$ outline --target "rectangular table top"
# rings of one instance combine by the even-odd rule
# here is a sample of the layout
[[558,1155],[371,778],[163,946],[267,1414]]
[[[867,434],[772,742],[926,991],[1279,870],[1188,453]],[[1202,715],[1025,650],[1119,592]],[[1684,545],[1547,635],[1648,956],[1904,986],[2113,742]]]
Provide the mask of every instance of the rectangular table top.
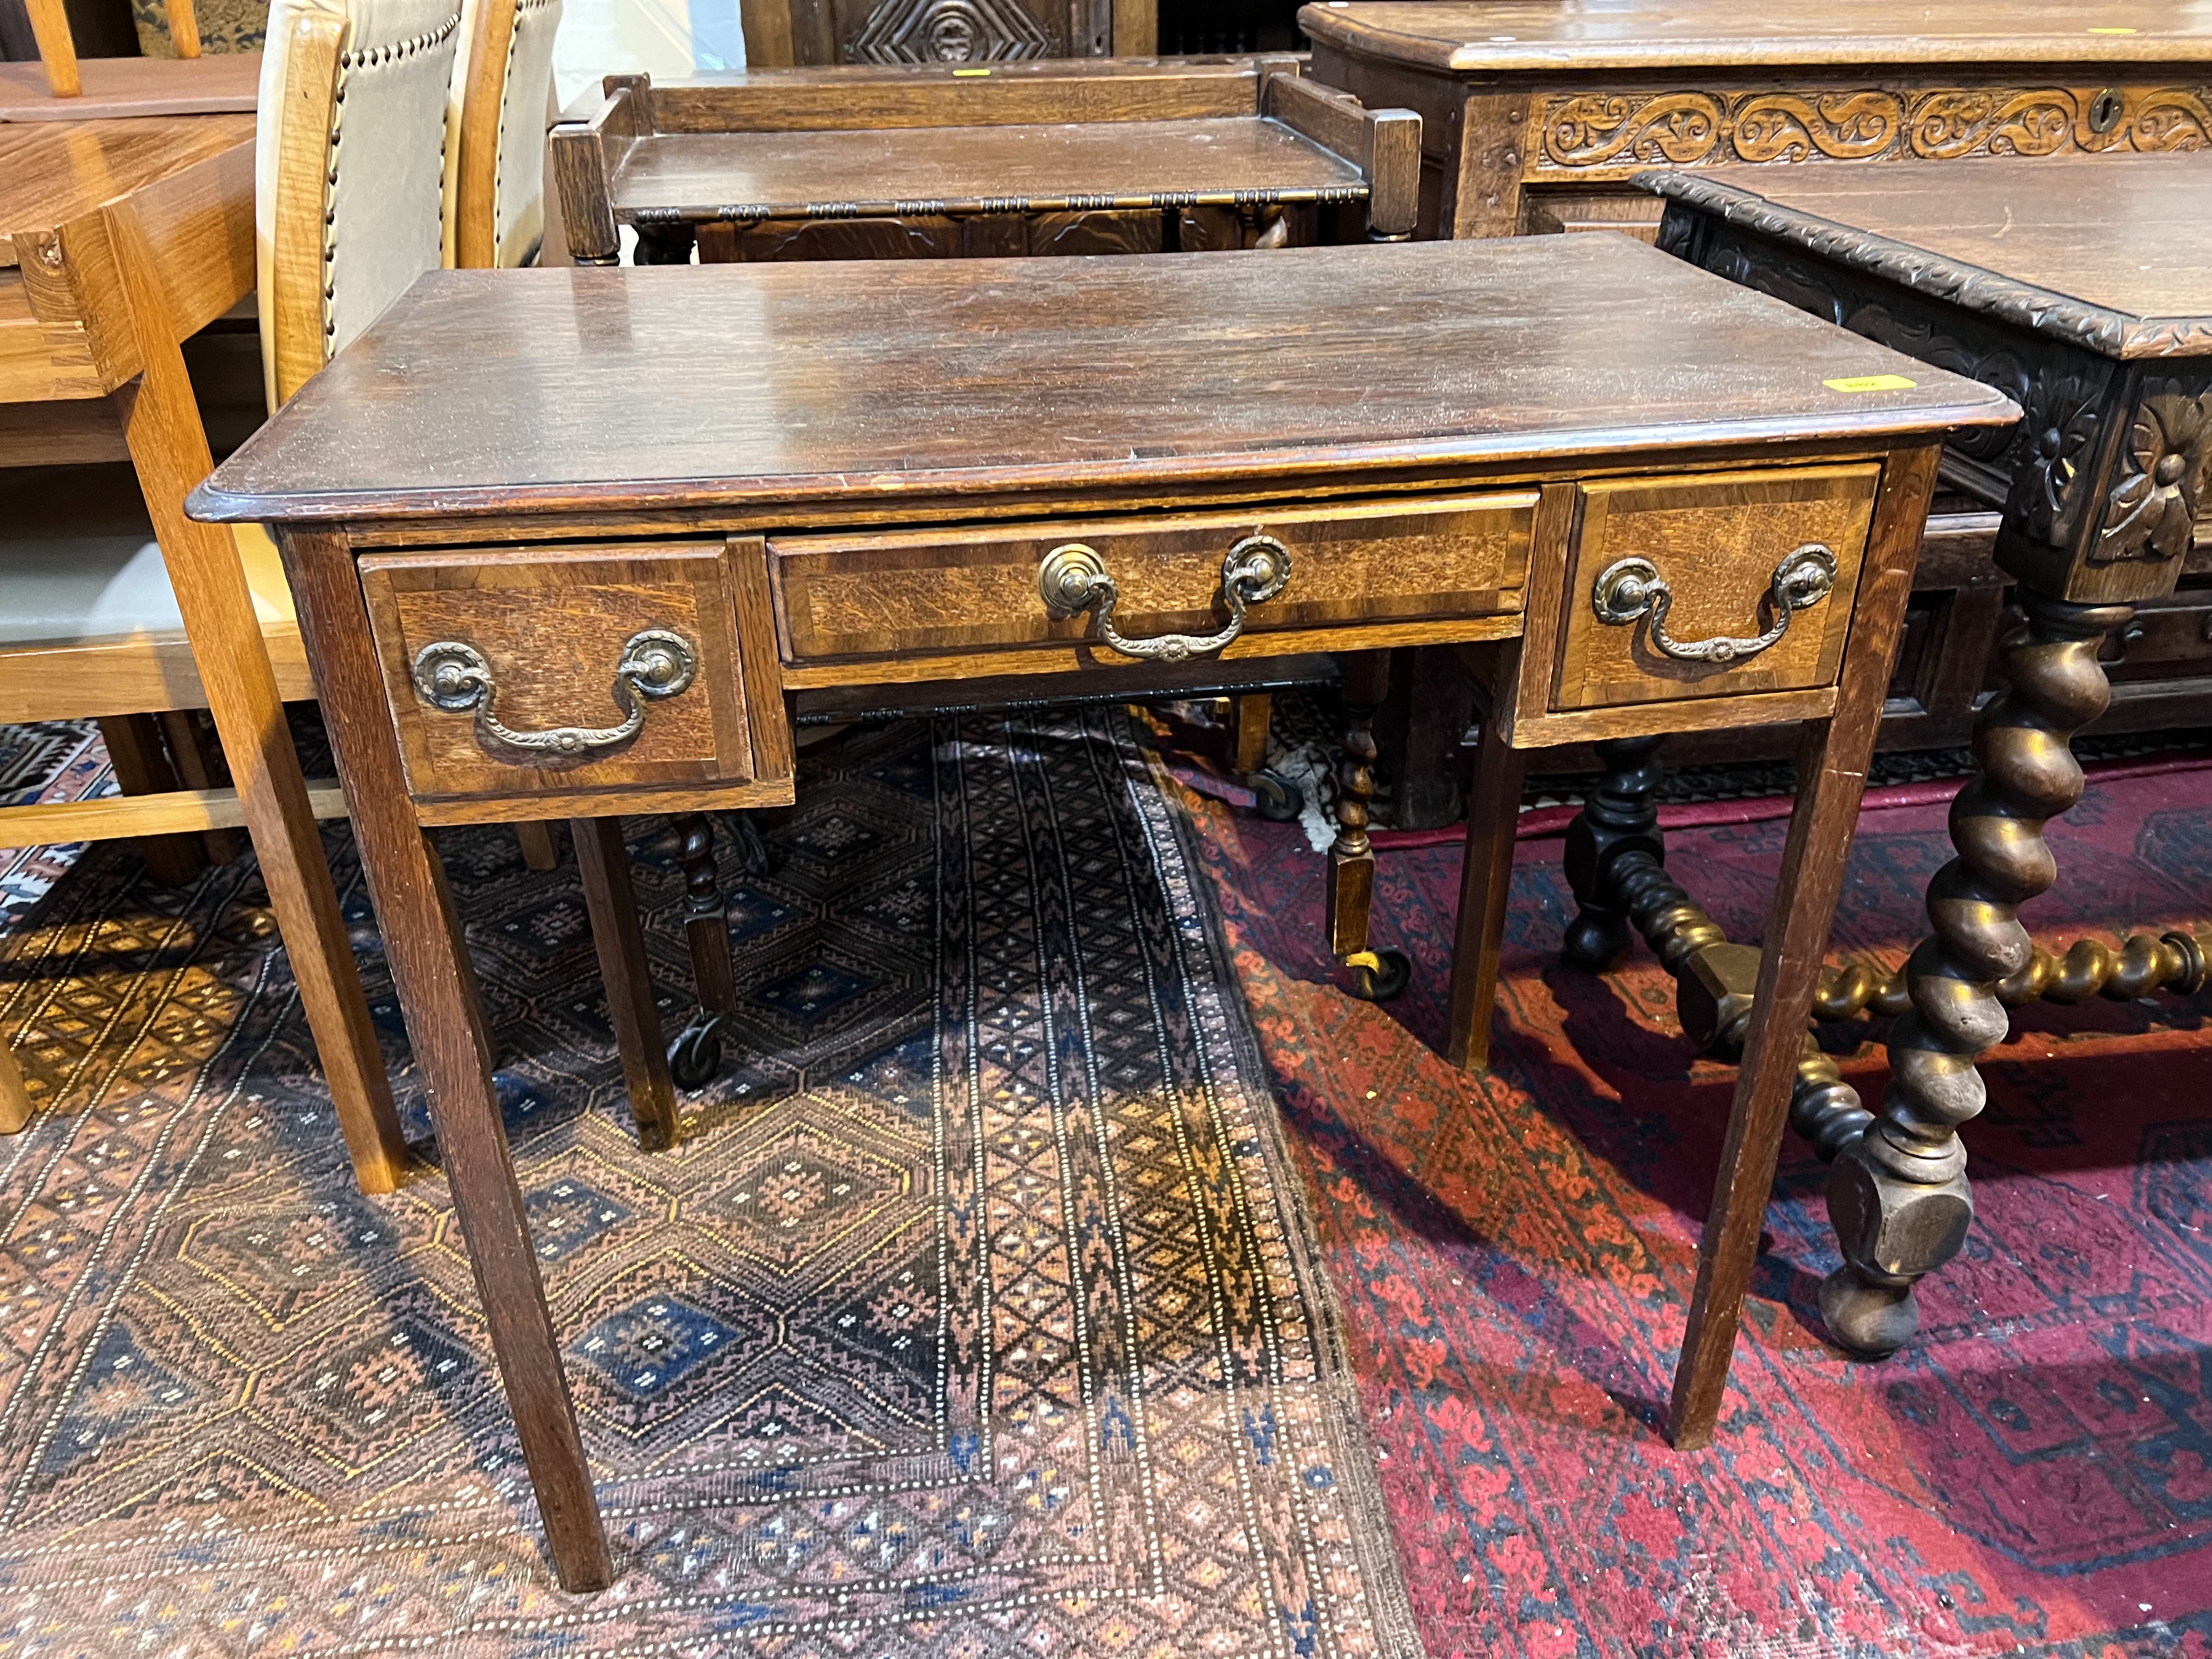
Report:
[[252,112],[257,107],[261,53],[209,53],[197,59],[80,58],[81,95],[56,99],[50,91],[42,65],[35,62],[0,63],[0,123],[64,121],[225,112]]
[[2110,357],[2212,356],[2212,152],[2144,155],[2108,154],[2052,161],[2037,158],[1984,158],[1879,167],[1736,167],[1639,174],[1638,185],[1927,295],[2070,340]]
[[[1130,486],[1870,435],[2009,422],[2018,411],[1990,388],[1926,367],[1620,236],[1593,236],[1079,259],[904,261],[429,273],[312,381],[192,496],[194,515],[219,520],[308,520],[521,510],[687,509]],[[1871,390],[1830,386],[1888,376]]]
[[212,155],[253,141],[256,118],[245,114],[29,123],[0,126],[0,268],[19,263],[12,238],[17,234],[46,231]]
[[1036,210],[1060,210],[1077,198],[1087,207],[1155,206],[1154,197],[1171,194],[1231,201],[1244,191],[1273,191],[1285,202],[1341,198],[1366,191],[1359,168],[1276,121],[1255,116],[1206,119],[799,132],[678,133],[647,137],[631,146],[612,183],[617,216],[659,210],[734,219],[882,216],[921,211],[976,212],[1012,198]]
[[1334,0],[1300,9],[1298,26],[1317,43],[1389,60],[1462,73],[1750,66],[2205,63],[2212,60],[2212,0]]

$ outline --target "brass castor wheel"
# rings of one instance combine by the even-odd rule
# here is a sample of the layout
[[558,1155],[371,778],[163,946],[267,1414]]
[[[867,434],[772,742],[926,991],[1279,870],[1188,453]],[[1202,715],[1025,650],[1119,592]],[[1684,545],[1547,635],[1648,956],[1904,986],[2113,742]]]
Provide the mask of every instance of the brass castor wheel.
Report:
[[703,1012],[693,1018],[668,1047],[667,1058],[672,1081],[677,1088],[689,1091],[704,1087],[719,1073],[721,1060],[720,1034],[723,1016]]
[[1284,823],[1297,820],[1305,807],[1304,796],[1298,786],[1271,768],[1249,774],[1244,781],[1255,794],[1255,809],[1261,817],[1269,822]]
[[1413,964],[1407,954],[1394,948],[1356,952],[1345,960],[1352,971],[1352,994],[1362,1000],[1377,1003],[1390,1001],[1402,994],[1410,981]]

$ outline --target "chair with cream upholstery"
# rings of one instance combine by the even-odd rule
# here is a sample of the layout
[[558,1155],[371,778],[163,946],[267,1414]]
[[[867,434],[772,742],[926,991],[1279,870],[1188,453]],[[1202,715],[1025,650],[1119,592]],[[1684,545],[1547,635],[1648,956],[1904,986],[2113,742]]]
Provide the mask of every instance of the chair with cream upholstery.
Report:
[[562,0],[464,0],[460,38],[448,100],[444,264],[465,269],[509,269],[535,263],[545,231],[544,161],[552,100],[553,47],[562,14]]
[[[459,25],[457,0],[275,0],[262,68],[254,186],[263,389],[270,408],[291,393],[422,272],[441,264],[446,105]],[[272,544],[255,528],[235,538],[261,640],[187,638],[170,579],[176,558],[154,541],[145,502],[129,479],[86,468],[51,468],[0,479],[0,720],[100,716],[125,749],[128,720],[161,714],[173,736],[174,711],[206,706],[194,661],[264,649],[283,700],[313,696],[289,591]],[[83,805],[64,824],[55,808],[9,808],[20,834],[52,841],[234,825],[244,821],[231,791],[175,792]],[[339,1103],[363,1188],[389,1191],[407,1160],[362,1004],[352,1073],[375,1067],[355,1115]],[[19,1127],[28,1109],[12,1066],[0,1066],[0,1131]],[[338,790],[311,785],[307,802],[318,817],[344,814]],[[325,967],[359,989],[341,927]],[[317,1024],[327,1068],[332,1039]]]

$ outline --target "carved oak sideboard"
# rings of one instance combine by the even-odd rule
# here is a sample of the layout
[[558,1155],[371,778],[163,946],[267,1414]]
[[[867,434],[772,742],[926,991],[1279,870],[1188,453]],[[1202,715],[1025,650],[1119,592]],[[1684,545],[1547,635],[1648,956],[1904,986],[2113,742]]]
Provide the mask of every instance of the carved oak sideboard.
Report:
[[[2089,8],[2052,0],[1662,0],[1618,8],[1553,0],[1307,4],[1299,21],[1313,44],[1311,77],[1375,104],[1407,106],[1422,118],[1421,236],[1463,237],[1610,228],[1655,235],[1661,204],[1631,182],[1644,168],[1756,165],[1809,175],[1973,158],[2037,158],[2055,167],[2086,155],[2175,151],[2212,146],[2212,0],[2118,0]],[[1995,671],[1995,642],[2008,623],[2004,580],[1990,562],[1996,518],[1979,501],[1949,491],[1938,501],[1878,745],[1887,750],[1962,746]],[[1437,653],[1419,653],[1424,699],[1412,702],[1403,663],[1382,728],[1400,824],[1413,827],[1450,820],[1472,761],[1460,744],[1472,690]],[[2212,614],[2189,599],[2144,608],[2129,635],[2106,646],[2124,689],[2110,725],[2138,730],[2212,720]],[[1687,762],[1779,756],[1773,733],[1692,733],[1668,744],[1669,758]],[[1561,764],[1588,770],[1583,751],[1561,751]]]
[[1863,1353],[1893,1352],[1917,1328],[1913,1285],[1959,1251],[1972,1212],[1958,1128],[1983,1108],[1976,1059],[2006,1035],[2008,1004],[2203,988],[2210,977],[2203,941],[2187,931],[2136,937],[2118,953],[2093,941],[2064,953],[2035,949],[2015,911],[2058,878],[2041,827],[2081,798],[2083,775],[2067,749],[2072,734],[2104,714],[2113,696],[2099,647],[2149,615],[2188,616],[2201,645],[2207,589],[2181,590],[2191,556],[2212,533],[2212,155],[2107,155],[2057,169],[2021,159],[1851,174],[1835,170],[1650,173],[1642,180],[1667,204],[1660,243],[1686,260],[1942,367],[2002,388],[2027,410],[2017,427],[1958,434],[1947,447],[1945,474],[2002,516],[1995,562],[2017,586],[2025,621],[2002,641],[2000,694],[1981,711],[1974,741],[1982,770],[1959,796],[1949,821],[1958,856],[1932,879],[1927,911],[1935,933],[1913,953],[1899,988],[1838,989],[1834,1014],[1887,993],[1893,1081],[1875,1115],[1810,1048],[1792,1103],[1796,1126],[1834,1166],[1829,1200],[1845,1260],[1820,1293],[1831,1334]]

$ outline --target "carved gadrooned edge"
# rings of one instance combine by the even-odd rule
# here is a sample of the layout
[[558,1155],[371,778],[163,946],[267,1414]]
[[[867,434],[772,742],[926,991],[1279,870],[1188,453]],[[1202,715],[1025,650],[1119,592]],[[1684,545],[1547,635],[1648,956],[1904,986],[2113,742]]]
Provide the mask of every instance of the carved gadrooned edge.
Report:
[[2142,318],[2094,305],[1771,201],[1750,191],[1684,172],[1651,168],[1633,176],[1635,185],[1897,284],[1918,295],[2070,343],[2105,357],[2127,360],[2212,355],[2212,318]]
[[1367,202],[1370,187],[1363,182],[1337,185],[1255,189],[1212,189],[1166,192],[1091,193],[1069,192],[1012,197],[637,207],[616,206],[617,219],[640,226],[712,223],[754,224],[772,221],[839,221],[1083,212],[1127,212],[1215,207],[1244,210],[1277,206],[1340,206]]

